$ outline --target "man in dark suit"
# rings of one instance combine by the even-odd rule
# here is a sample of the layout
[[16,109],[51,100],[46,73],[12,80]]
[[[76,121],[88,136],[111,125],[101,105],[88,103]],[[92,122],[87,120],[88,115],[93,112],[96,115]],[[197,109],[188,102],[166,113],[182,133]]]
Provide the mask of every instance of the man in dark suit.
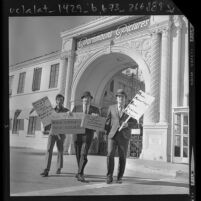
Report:
[[[131,129],[134,128],[134,123],[135,125],[134,119],[130,119],[127,123],[124,122],[127,118],[129,116],[122,112],[126,106],[126,100],[127,96],[125,92],[121,89],[118,89],[116,94],[117,104],[109,106],[106,122],[105,129],[107,131],[108,139],[108,144],[107,165],[107,181],[105,181],[109,184],[112,183],[113,179],[114,163],[114,158],[117,146],[118,148],[119,160],[119,164],[117,178],[117,183],[122,183],[122,178],[124,173],[126,162],[126,160],[128,145],[131,134]],[[123,127],[119,132],[119,127],[123,126]]]
[[[48,138],[47,150],[45,160],[45,166],[44,170],[41,174],[41,176],[46,177],[48,176],[51,164],[53,149],[56,141],[56,143],[58,152],[57,161],[57,169],[56,174],[60,174],[61,173],[61,169],[63,166],[63,147],[65,138],[65,134],[60,134],[56,135],[52,133],[51,128],[51,124],[46,127],[49,127],[50,131]],[[59,93],[56,97],[56,103],[55,112],[60,113],[64,113],[69,111],[68,109],[63,106],[64,100],[64,96],[60,94]]]
[[[77,161],[78,169],[78,173],[76,174],[76,178],[79,180],[77,181],[86,182],[85,178],[84,177],[84,169],[86,165],[88,160],[87,159],[88,151],[92,142],[94,134],[94,130],[89,129],[85,129],[85,133],[83,134],[74,134],[73,137],[75,150]],[[99,115],[99,110],[98,108],[91,105],[91,101],[93,98],[89,91],[85,91],[87,92],[84,92],[81,98],[82,100],[82,105],[78,105],[73,108],[72,112],[83,112],[84,114]]]

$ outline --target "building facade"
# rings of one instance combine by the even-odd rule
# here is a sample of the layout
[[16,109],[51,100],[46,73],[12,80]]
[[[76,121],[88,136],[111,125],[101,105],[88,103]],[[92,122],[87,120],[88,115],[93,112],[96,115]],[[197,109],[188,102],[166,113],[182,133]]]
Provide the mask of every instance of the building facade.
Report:
[[[82,92],[88,90],[94,95],[93,104],[97,106],[102,110],[104,115],[109,104],[115,101],[112,91],[115,92],[116,88],[125,88],[130,97],[135,96],[136,90],[141,89],[155,97],[155,101],[146,112],[143,117],[142,130],[143,130],[142,141],[142,149],[139,157],[142,159],[166,161],[171,162],[183,162],[188,163],[189,155],[189,117],[188,96],[189,92],[188,79],[188,20],[183,16],[170,16],[120,16],[102,17],[83,25],[61,33],[62,44],[61,51],[25,62],[10,67],[10,118],[12,122],[10,136],[10,146],[24,146],[38,148],[46,148],[47,135],[41,132],[43,129],[41,124],[32,110],[31,103],[40,98],[47,96],[54,105],[56,93],[62,93],[65,97],[65,106],[72,109],[74,105],[80,103],[80,99]],[[133,74],[129,77],[129,69],[137,70],[139,75]],[[66,145],[70,150],[72,146],[70,135]],[[29,133],[36,133],[34,136]],[[131,82],[128,81],[132,77]]]

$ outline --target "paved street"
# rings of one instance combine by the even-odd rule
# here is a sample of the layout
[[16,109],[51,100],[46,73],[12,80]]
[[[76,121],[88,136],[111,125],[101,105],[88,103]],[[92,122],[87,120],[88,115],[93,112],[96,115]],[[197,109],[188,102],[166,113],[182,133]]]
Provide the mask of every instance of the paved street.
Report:
[[[179,177],[175,176],[168,165],[166,170],[158,172],[143,168],[139,164],[144,162],[139,159],[138,165],[131,166],[135,159],[128,159],[127,166],[124,179],[122,184],[116,184],[115,181],[109,185],[105,183],[106,165],[106,156],[89,156],[87,165],[85,171],[86,178],[88,182],[86,183],[82,183],[76,180],[75,175],[77,168],[75,155],[64,155],[64,167],[61,175],[55,175],[56,165],[56,155],[53,156],[51,170],[48,177],[41,177],[40,174],[43,169],[44,159],[44,154],[39,152],[27,149],[22,149],[10,148],[10,190],[11,196],[34,196],[38,195],[43,196],[49,195],[53,196],[76,195],[123,195],[166,194],[189,194],[188,177],[184,176]],[[117,174],[117,167],[118,157],[116,159],[114,176]],[[159,169],[159,166],[154,169]],[[182,166],[177,166],[181,169]]]

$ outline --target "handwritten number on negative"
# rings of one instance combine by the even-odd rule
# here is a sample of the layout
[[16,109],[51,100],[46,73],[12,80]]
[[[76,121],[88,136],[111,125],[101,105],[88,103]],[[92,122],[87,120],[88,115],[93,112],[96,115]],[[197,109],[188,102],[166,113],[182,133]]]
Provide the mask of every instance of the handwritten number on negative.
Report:
[[107,12],[107,9],[103,3],[102,5],[102,10],[104,13]]

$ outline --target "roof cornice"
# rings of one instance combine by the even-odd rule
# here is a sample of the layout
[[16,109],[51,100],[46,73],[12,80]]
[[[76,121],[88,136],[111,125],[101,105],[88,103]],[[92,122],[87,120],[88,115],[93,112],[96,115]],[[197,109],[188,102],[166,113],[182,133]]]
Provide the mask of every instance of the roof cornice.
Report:
[[29,66],[29,67],[33,65],[40,64],[44,62],[56,59],[60,57],[61,50],[60,52],[60,50],[58,51],[47,54],[34,58],[12,65],[9,66],[9,69],[11,72],[15,70],[20,70],[18,69],[24,68]]

